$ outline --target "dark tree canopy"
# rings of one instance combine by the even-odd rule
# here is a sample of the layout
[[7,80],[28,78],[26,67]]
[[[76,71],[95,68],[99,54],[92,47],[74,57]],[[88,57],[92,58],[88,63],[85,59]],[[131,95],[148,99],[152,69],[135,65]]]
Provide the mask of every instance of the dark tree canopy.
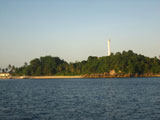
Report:
[[95,56],[89,56],[87,60],[88,61],[84,61],[72,63],[67,63],[66,61],[62,60],[58,57],[47,56],[38,58],[31,60],[29,65],[26,64],[22,67],[14,69],[16,70],[11,74],[16,75],[30,75],[34,76],[43,75],[82,75],[87,74],[104,73],[108,73],[112,70],[116,71],[116,73],[131,74],[146,74],[150,73],[155,74],[160,73],[160,61],[157,57],[153,58],[146,57],[142,55],[139,55],[130,50],[128,51],[123,51],[122,53],[118,52],[114,54],[113,53],[109,56],[105,56],[99,58]]

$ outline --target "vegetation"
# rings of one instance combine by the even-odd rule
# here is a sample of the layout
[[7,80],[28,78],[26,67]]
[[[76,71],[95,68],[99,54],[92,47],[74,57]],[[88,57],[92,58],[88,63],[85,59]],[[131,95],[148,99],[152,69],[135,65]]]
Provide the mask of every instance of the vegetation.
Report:
[[118,52],[114,54],[113,53],[109,56],[100,57],[100,58],[93,56],[89,56],[87,60],[85,61],[78,62],[72,63],[67,63],[66,61],[62,60],[58,57],[47,56],[38,58],[31,60],[29,65],[28,66],[26,62],[23,67],[12,69],[12,65],[7,68],[9,69],[11,74],[14,75],[24,75],[31,76],[50,75],[82,75],[89,74],[87,75],[94,74],[105,74],[103,73],[109,74],[111,70],[112,71],[114,70],[116,74],[129,74],[135,76],[133,75],[150,74],[156,74],[160,73],[160,61],[157,57],[153,58],[146,57],[142,55],[139,55],[130,50],[128,51],[123,51],[122,53]]

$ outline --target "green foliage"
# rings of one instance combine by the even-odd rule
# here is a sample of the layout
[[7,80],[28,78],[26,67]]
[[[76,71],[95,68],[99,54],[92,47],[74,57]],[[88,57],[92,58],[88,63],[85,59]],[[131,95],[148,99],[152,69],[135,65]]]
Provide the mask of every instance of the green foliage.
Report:
[[124,51],[122,53],[118,52],[114,54],[113,53],[109,56],[100,57],[100,58],[93,56],[89,56],[87,60],[88,61],[84,61],[72,63],[68,63],[58,57],[47,56],[38,58],[31,60],[29,65],[25,64],[23,67],[17,68],[15,69],[13,74],[16,75],[30,75],[34,76],[45,75],[81,75],[85,74],[104,73],[108,73],[112,70],[115,70],[117,74],[118,73],[135,75],[136,74],[155,74],[160,73],[160,60],[155,57],[156,58],[151,58],[143,56],[144,55],[139,55],[130,50],[128,52]]

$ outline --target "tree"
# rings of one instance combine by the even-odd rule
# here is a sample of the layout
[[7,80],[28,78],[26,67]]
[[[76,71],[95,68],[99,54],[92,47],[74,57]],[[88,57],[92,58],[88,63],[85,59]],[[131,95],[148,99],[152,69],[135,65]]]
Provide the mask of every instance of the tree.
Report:
[[[155,74],[160,73],[160,60],[159,60],[155,57],[156,58],[151,58],[143,56],[144,55],[137,54],[130,50],[128,51],[123,51],[122,53],[118,52],[114,54],[113,53],[109,56],[99,57],[99,58],[95,56],[89,56],[87,60],[85,61],[78,62],[72,63],[67,63],[66,61],[62,60],[58,57],[46,56],[38,58],[31,60],[29,65],[25,63],[26,64],[22,67],[16,68],[14,72],[15,75],[24,75],[22,74],[31,75],[80,75],[87,74],[108,73],[112,70],[113,70],[117,73],[124,74],[129,74],[133,75],[140,74],[151,73]],[[13,67],[12,70],[13,72]]]
[[41,66],[41,63],[39,59],[37,58],[35,59],[31,61],[30,61],[31,75],[37,75],[37,73],[36,72],[38,67]]
[[5,68],[5,72],[8,72],[8,68]]
[[9,63],[8,68],[9,73],[10,72],[12,67]]
[[24,64],[24,67],[27,67],[28,65],[26,61]]
[[5,69],[3,67],[2,72],[5,73]]
[[13,65],[11,69],[12,74],[14,71],[15,73],[15,66]]

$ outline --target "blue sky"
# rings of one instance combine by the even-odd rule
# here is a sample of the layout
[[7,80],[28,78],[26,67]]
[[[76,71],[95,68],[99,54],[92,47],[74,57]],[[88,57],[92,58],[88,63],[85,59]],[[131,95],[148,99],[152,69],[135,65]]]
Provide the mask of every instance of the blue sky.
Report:
[[47,55],[58,56],[63,59],[69,62],[73,62],[77,61],[86,60],[90,56],[107,56],[107,40],[111,38],[111,51],[114,53],[119,51],[120,52],[124,50],[132,50],[137,53],[142,54],[146,56],[152,57],[160,55],[160,0],[0,0],[0,67],[6,67],[10,64],[17,66],[22,66],[24,62],[28,62],[32,59]]

